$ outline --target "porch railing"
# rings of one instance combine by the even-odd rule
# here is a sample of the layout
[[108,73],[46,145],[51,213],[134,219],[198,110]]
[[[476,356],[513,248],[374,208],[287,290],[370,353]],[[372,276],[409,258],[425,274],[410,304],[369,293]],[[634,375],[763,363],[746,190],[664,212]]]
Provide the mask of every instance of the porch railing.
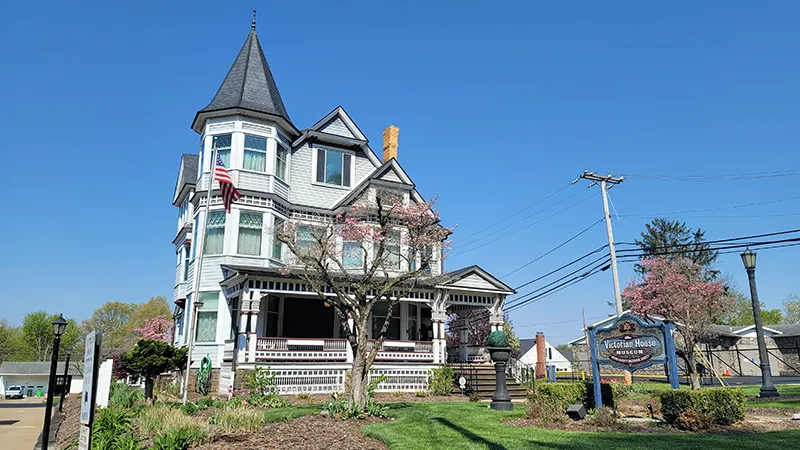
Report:
[[[381,361],[433,361],[434,357],[433,352],[433,343],[429,341],[384,340],[376,356],[376,360]],[[369,347],[370,351],[375,345],[375,340],[369,340]]]
[[345,339],[325,338],[316,339],[302,338],[290,338],[258,337],[256,344],[256,352],[255,359],[264,361],[273,360],[302,360],[325,361],[345,361],[347,357],[346,347],[347,343]]

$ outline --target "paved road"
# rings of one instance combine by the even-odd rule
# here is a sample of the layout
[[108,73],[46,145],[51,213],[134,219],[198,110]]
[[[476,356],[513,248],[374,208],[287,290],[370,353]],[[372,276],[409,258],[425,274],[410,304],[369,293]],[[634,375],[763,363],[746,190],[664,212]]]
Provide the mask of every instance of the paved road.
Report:
[[31,399],[11,400],[0,399],[0,448],[11,450],[32,450],[43,427],[44,409],[43,398],[29,398]]

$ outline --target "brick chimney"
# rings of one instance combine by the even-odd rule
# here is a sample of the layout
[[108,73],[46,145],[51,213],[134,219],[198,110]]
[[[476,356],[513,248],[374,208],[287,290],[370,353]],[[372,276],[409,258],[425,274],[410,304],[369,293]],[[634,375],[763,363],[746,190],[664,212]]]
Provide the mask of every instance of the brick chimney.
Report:
[[537,332],[536,337],[536,341],[537,357],[534,369],[535,371],[535,378],[546,378],[546,352],[545,337],[543,332]]
[[393,125],[390,125],[383,130],[383,161],[386,162],[390,159],[393,158],[397,160],[399,128]]

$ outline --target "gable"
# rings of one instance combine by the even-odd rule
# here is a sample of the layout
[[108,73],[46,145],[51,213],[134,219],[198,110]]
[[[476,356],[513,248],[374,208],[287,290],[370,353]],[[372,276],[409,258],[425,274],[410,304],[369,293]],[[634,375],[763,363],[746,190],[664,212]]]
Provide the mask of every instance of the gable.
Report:
[[454,282],[449,284],[449,286],[456,287],[461,287],[477,289],[481,289],[492,290],[498,288],[487,280],[477,274],[473,274]]
[[345,124],[341,118],[337,116],[332,120],[327,123],[321,127],[319,131],[349,138],[355,138],[355,136]]
[[443,283],[441,287],[445,287],[449,289],[456,288],[471,290],[492,291],[500,293],[513,294],[517,292],[513,289],[478,266],[474,265],[444,274],[451,280]]
[[391,170],[379,176],[378,179],[386,181],[388,181],[400,183],[404,183],[404,182],[397,173],[393,170]]

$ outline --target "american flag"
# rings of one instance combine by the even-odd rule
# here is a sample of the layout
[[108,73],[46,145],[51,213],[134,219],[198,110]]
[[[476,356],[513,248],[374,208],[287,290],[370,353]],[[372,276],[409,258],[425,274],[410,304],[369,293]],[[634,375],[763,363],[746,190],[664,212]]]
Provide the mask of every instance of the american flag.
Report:
[[240,198],[241,194],[235,188],[229,174],[224,165],[221,157],[217,152],[216,159],[216,166],[214,178],[220,185],[224,207],[229,214],[231,210],[231,204]]

